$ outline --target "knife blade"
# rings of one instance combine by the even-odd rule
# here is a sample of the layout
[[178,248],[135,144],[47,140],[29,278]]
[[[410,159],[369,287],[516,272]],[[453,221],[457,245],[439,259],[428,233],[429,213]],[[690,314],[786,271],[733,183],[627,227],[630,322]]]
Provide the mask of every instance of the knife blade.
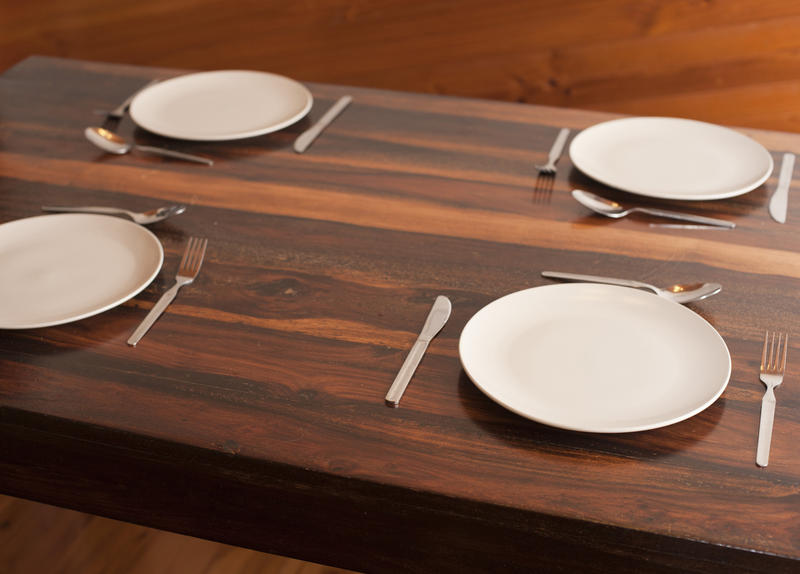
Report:
[[409,382],[425,353],[430,342],[444,326],[449,318],[452,308],[450,300],[444,296],[437,296],[435,301],[427,317],[424,325],[418,337],[407,356],[388,392],[385,398],[387,406],[397,407]]
[[352,96],[346,95],[340,98],[313,126],[301,134],[296,140],[294,144],[294,150],[298,153],[303,153],[319,135],[352,101]]
[[785,223],[787,215],[788,201],[788,194],[793,174],[795,159],[794,153],[784,153],[778,183],[774,192],[770,199],[768,209],[771,216],[774,220],[780,223]]

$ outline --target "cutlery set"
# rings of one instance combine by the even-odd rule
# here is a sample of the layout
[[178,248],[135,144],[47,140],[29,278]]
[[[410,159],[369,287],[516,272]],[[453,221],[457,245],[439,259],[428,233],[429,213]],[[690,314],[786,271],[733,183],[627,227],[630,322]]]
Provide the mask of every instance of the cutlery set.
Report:
[[[105,113],[106,117],[101,127],[93,126],[85,128],[84,135],[89,142],[106,152],[121,155],[128,153],[133,150],[169,158],[183,160],[213,166],[213,160],[204,157],[154,146],[132,144],[113,131],[119,124],[136,96],[152,85],[157,84],[161,80],[154,79],[136,91],[127,98],[117,107]],[[316,139],[345,109],[352,101],[352,96],[346,95],[338,99],[335,103],[314,125],[298,136],[294,144],[294,150],[302,155]]]

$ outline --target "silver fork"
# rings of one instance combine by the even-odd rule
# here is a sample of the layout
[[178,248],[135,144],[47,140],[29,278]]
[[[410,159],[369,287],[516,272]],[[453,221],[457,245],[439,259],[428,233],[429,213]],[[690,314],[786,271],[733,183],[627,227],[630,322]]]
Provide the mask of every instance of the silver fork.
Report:
[[547,163],[543,165],[535,165],[536,169],[543,175],[555,175],[557,170],[556,167],[556,163],[559,159],[563,151],[567,139],[570,132],[570,130],[566,128],[562,128],[556,138],[550,150]]
[[102,125],[103,128],[112,131],[116,130],[128,109],[135,96],[136,96],[145,89],[156,83],[160,82],[160,79],[154,79],[138,89],[127,97],[119,106],[105,113],[106,117]]
[[175,284],[163,294],[139,326],[127,341],[128,345],[135,346],[173,300],[182,286],[192,283],[198,274],[202,264],[207,245],[207,240],[193,237],[190,238],[178,270]]
[[760,380],[766,385],[767,389],[763,397],[762,402],[756,462],[758,466],[764,467],[768,465],[770,447],[776,401],[773,390],[781,384],[784,376],[787,356],[788,342],[788,334],[777,333],[777,342],[775,333],[770,334],[768,330],[765,335],[760,372]]

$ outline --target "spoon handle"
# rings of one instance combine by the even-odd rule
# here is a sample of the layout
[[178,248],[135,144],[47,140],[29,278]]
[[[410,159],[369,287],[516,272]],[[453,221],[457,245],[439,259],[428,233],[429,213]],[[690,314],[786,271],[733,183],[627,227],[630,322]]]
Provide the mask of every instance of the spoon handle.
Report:
[[210,166],[214,164],[213,160],[203,157],[152,146],[138,145],[137,144],[136,149],[143,152],[172,158],[180,159],[193,162],[205,164]]
[[131,212],[126,210],[112,207],[88,206],[42,206],[41,210],[46,212],[77,213],[89,213],[115,215],[125,215],[132,216]]
[[547,278],[578,282],[586,282],[607,284],[642,289],[646,289],[654,293],[658,294],[658,290],[653,286],[639,281],[607,277],[590,275],[568,273],[551,271],[542,271],[541,275]]
[[660,217],[668,218],[691,222],[730,228],[735,228],[735,223],[725,220],[678,212],[653,208],[637,207],[631,210]]

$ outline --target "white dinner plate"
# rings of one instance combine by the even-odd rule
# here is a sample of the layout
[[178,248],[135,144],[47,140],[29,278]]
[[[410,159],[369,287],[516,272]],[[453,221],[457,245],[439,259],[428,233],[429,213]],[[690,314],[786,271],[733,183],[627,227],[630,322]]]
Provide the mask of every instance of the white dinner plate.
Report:
[[580,132],[572,141],[569,152],[572,163],[586,175],[609,186],[640,195],[666,199],[689,200],[707,200],[727,198],[747,193],[765,182],[773,170],[773,160],[770,154],[761,144],[739,132],[721,126],[693,120],[661,117],[635,117],[614,120],[594,125]]
[[186,140],[207,141],[235,140],[274,132],[295,123],[307,114],[313,104],[313,97],[305,86],[287,77],[264,72],[241,70],[221,70],[183,75],[149,86],[136,95],[130,106],[130,116],[138,126],[159,135]]
[[0,225],[0,329],[25,329],[57,325],[85,318],[112,308],[133,297],[148,285],[158,273],[163,262],[163,249],[158,239],[144,227],[116,217],[85,214],[55,214],[22,219]]
[[498,299],[477,312],[466,324],[460,339],[459,352],[463,367],[476,386],[497,403],[520,415],[558,428],[599,433],[633,432],[661,427],[689,418],[712,404],[725,390],[731,371],[730,355],[724,340],[708,322],[684,306],[645,292],[629,288],[594,284],[558,284],[523,290]]

